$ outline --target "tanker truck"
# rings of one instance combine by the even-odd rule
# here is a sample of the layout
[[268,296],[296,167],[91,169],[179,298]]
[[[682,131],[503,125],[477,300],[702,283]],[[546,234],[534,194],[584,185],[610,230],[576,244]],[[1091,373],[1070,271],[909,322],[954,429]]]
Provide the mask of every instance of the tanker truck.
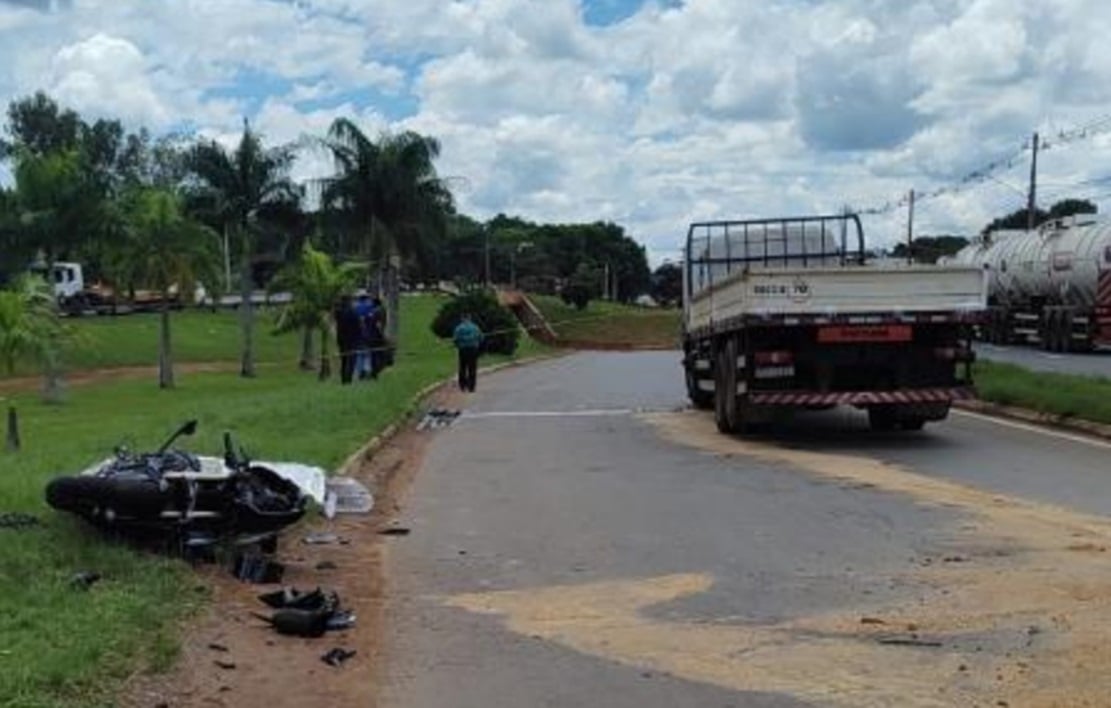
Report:
[[1036,344],[1051,352],[1078,352],[1111,345],[1111,221],[1098,219],[1091,215],[1077,215],[1049,222],[1034,230],[1003,230],[990,232],[949,259],[949,264],[982,267],[988,274],[989,307],[979,331],[980,338],[994,344]]

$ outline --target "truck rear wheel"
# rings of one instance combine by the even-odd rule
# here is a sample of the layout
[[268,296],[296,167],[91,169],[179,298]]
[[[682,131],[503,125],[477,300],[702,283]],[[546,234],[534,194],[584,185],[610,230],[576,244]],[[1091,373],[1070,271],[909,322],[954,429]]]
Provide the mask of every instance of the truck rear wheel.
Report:
[[894,407],[887,405],[873,406],[868,408],[868,416],[870,428],[874,431],[879,432],[889,432],[895,429],[898,421]]
[[715,397],[713,393],[702,390],[699,386],[700,380],[692,369],[688,368],[686,371],[686,384],[689,398],[693,407],[700,410],[709,410],[715,406]]
[[739,403],[737,399],[737,339],[731,338],[719,349],[715,369],[715,421],[720,432],[729,434],[741,432],[742,424]]

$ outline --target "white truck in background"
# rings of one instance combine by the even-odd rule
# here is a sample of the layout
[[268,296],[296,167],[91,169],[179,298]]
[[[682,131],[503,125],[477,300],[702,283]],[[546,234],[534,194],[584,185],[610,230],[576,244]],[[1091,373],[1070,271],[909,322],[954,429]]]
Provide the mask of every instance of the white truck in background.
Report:
[[872,428],[920,430],[926,422],[946,418],[952,401],[973,397],[971,331],[986,309],[987,283],[981,267],[879,266],[867,262],[859,217],[842,215],[693,223],[688,229],[683,280],[683,362],[689,396],[696,407],[713,408],[721,432],[746,432],[754,424],[769,422],[797,408],[822,409],[844,404],[867,410]]

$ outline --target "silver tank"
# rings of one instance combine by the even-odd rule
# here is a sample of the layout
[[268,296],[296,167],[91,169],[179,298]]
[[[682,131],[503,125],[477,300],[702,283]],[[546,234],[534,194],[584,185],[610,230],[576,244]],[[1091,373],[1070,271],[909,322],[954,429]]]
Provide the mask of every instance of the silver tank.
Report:
[[986,267],[989,271],[989,294],[1000,303],[1015,307],[1028,306],[1034,298],[1051,305],[1068,305],[1088,308],[1095,304],[1098,277],[1101,270],[1111,270],[1111,221],[1099,220],[1090,215],[1079,215],[1047,223],[1035,231],[1011,230],[994,231],[983,240],[972,243],[954,256],[950,262]]

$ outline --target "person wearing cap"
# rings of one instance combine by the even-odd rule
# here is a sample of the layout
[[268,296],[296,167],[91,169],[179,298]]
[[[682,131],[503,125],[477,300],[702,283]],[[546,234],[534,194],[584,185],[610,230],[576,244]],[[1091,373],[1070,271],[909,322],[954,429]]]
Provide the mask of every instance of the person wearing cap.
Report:
[[483,335],[478,326],[474,323],[470,314],[464,314],[460,322],[453,331],[453,341],[458,351],[458,381],[460,390],[474,392],[476,387],[477,371],[477,364],[481,345],[483,341]]

